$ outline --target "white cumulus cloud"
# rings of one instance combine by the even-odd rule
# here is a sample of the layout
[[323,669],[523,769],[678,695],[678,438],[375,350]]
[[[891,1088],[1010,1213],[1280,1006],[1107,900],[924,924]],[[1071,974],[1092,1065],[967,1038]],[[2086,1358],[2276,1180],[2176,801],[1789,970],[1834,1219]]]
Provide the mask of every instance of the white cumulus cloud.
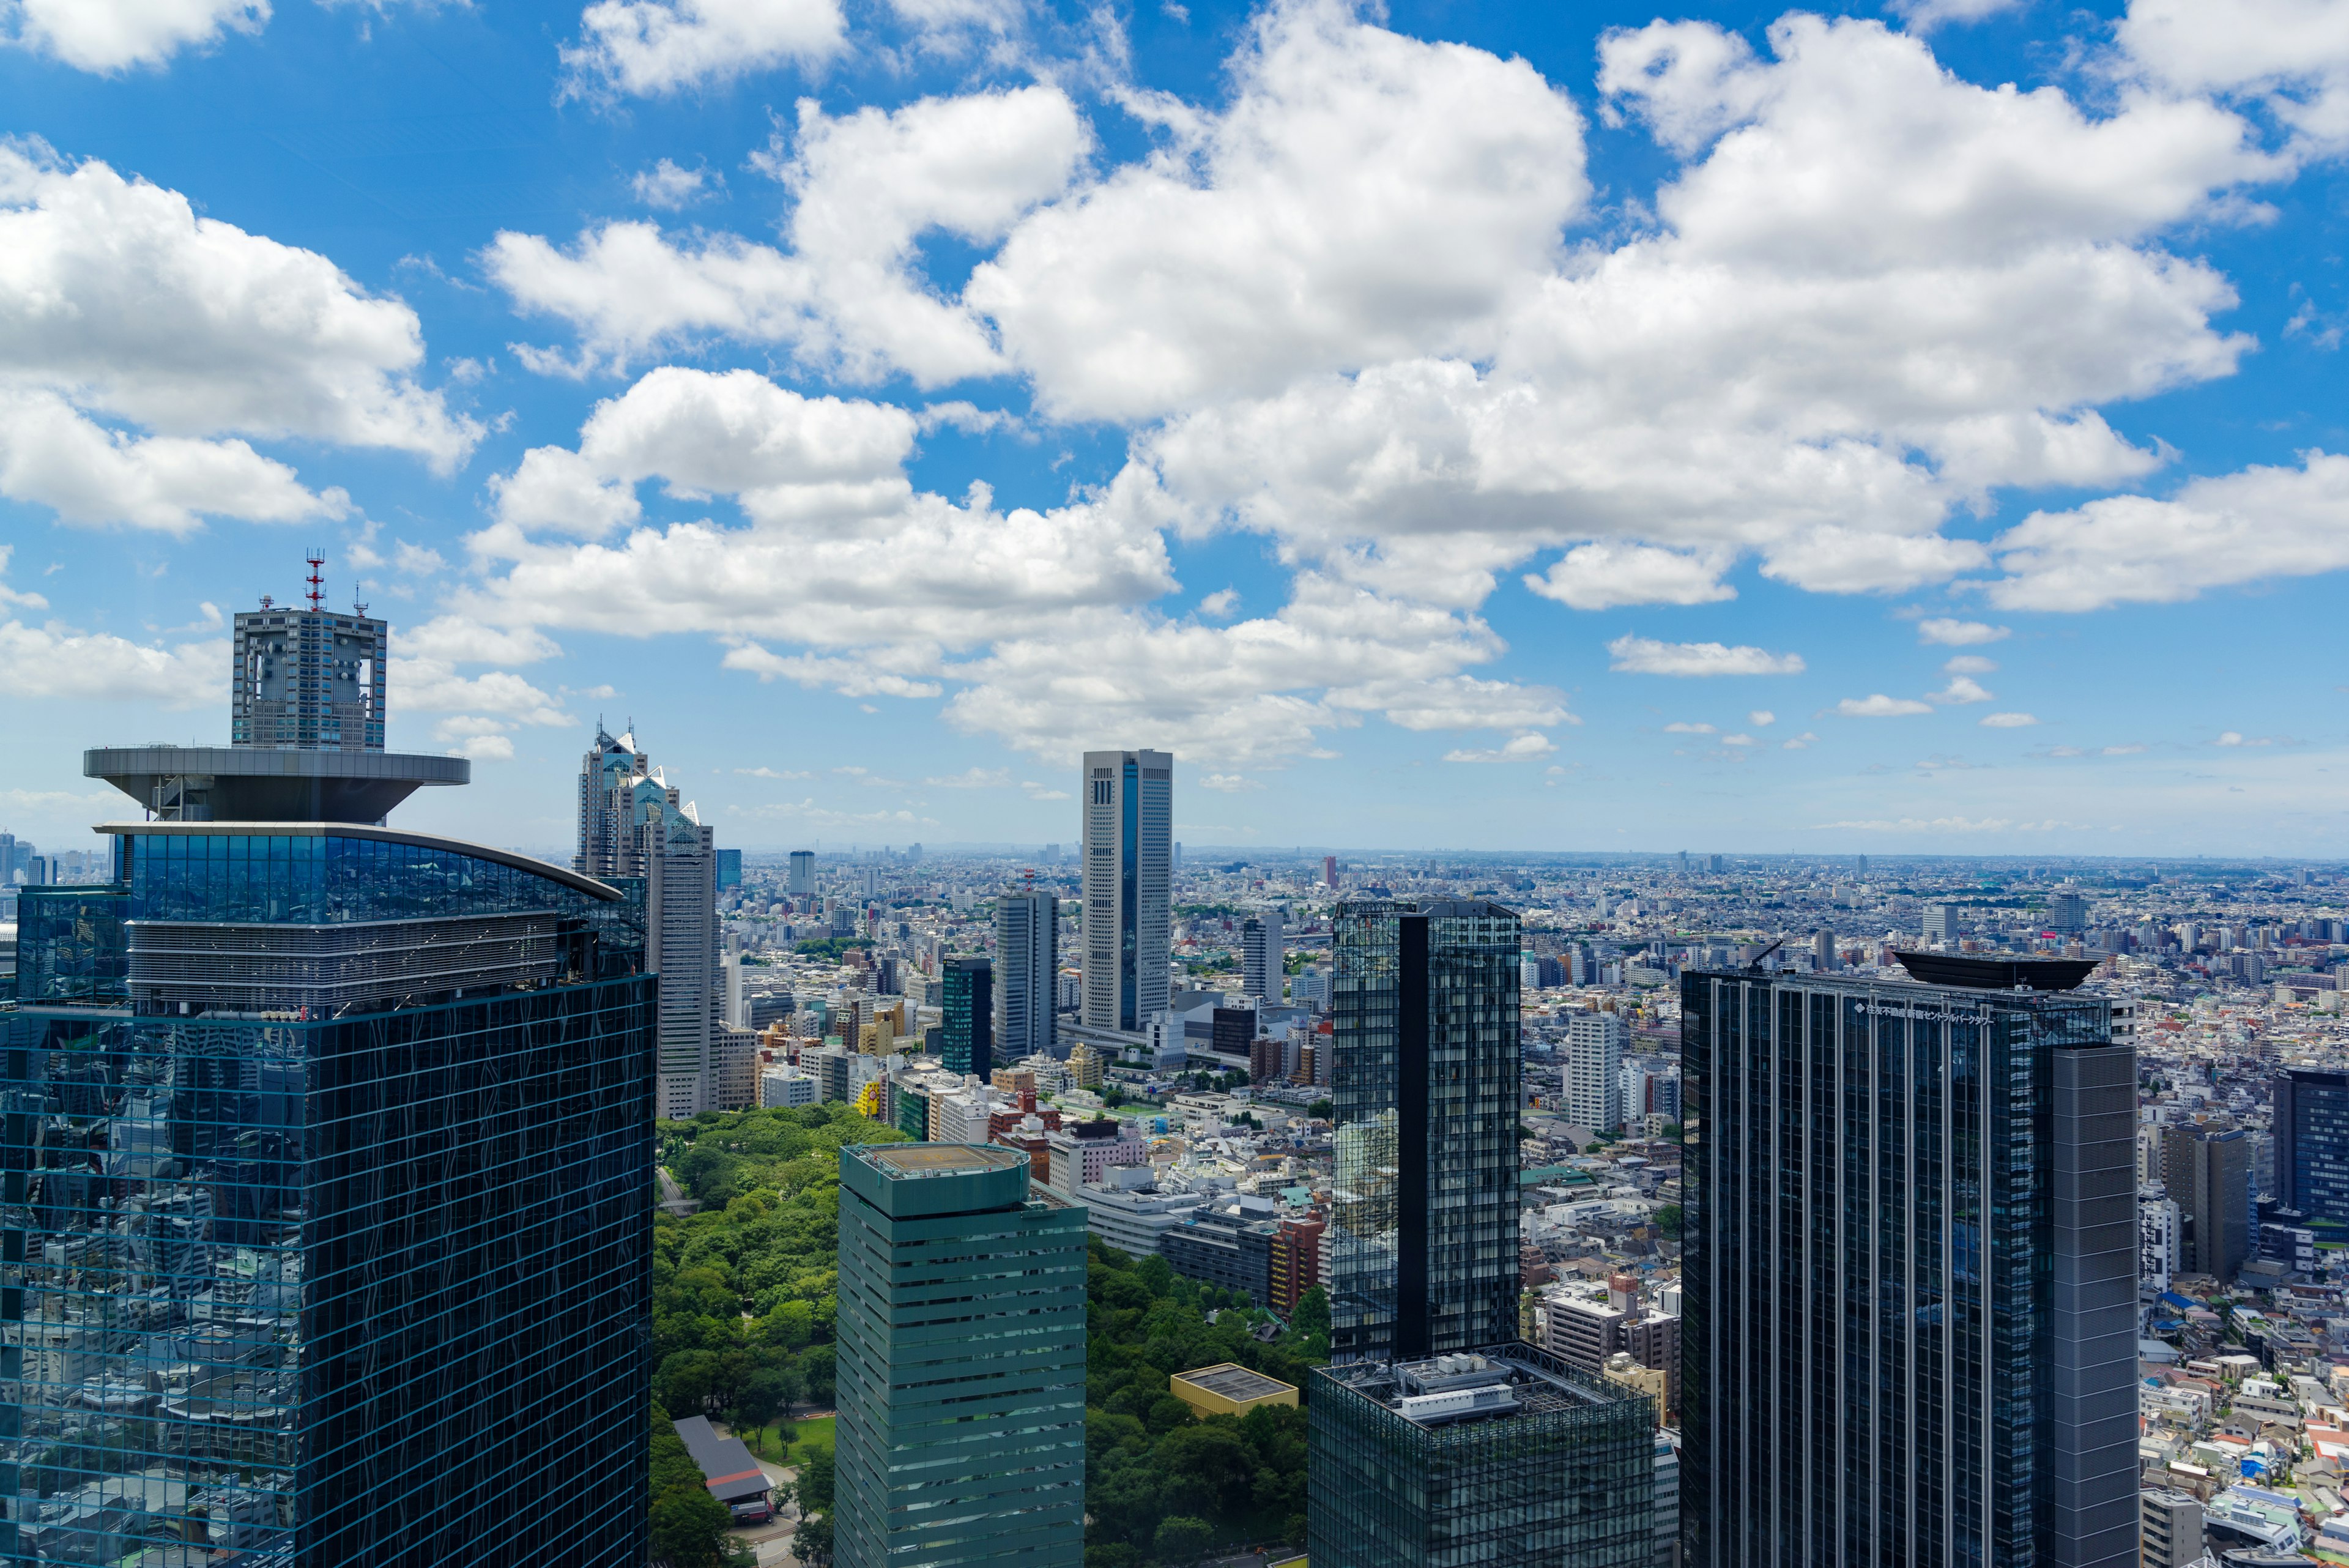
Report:
[[418,317],[404,303],[367,294],[326,258],[196,214],[186,196],[119,175],[96,160],[68,166],[40,144],[0,143],[0,494],[51,507],[66,521],[189,532],[203,514],[287,523],[345,516],[348,502],[339,490],[310,490],[287,464],[256,452],[246,438],[297,438],[414,452],[444,472],[464,458],[482,432],[414,379],[424,354]]
[[0,43],[44,54],[87,73],[113,74],[137,67],[160,65],[181,50],[211,46],[229,32],[259,33],[271,16],[270,0],[0,0]]
[[1610,669],[1621,672],[1690,677],[1783,675],[1801,673],[1806,667],[1799,653],[1776,653],[1751,645],[1729,646],[1717,642],[1671,643],[1626,634],[1606,645],[1612,659]]
[[541,236],[502,231],[483,254],[488,271],[524,310],[560,317],[579,332],[585,363],[624,365],[655,348],[712,335],[790,345],[805,363],[864,379],[900,368],[927,387],[1009,368],[986,326],[967,306],[942,297],[913,276],[916,242],[936,232],[978,244],[997,243],[1021,214],[1066,188],[1091,135],[1069,98],[1055,87],[1031,86],[829,117],[812,99],[801,102],[790,148],[762,160],[794,199],[782,249],[725,234],[672,237],[647,222],[610,222],[562,250]]
[[2125,602],[2178,602],[2196,597],[2209,588],[2333,571],[2349,565],[2349,456],[2311,450],[2297,469],[2263,465],[2185,483],[2169,499],[2127,495],[2101,498],[2064,513],[2033,513],[1995,542],[2004,576],[1989,587],[1990,597],[2003,608],[2086,611]]
[[596,0],[581,13],[579,40],[561,50],[574,90],[657,96],[714,83],[791,61],[818,64],[844,47],[844,19],[839,0]]
[[1944,618],[1930,618],[1919,624],[1920,640],[1924,643],[1949,646],[1971,646],[2002,640],[2011,635],[2010,628],[1982,622]]
[[1931,704],[1915,700],[1896,698],[1879,692],[1862,699],[1842,699],[1835,711],[1846,717],[1877,718],[1918,715],[1932,711]]
[[1555,753],[1557,747],[1546,736],[1537,732],[1526,732],[1515,737],[1500,747],[1486,749],[1456,749],[1445,753],[1444,760],[1450,763],[1500,763],[1534,761]]
[[2349,11],[2331,0],[2133,0],[2116,32],[2124,67],[2175,92],[2235,94],[2259,100],[2316,152],[2349,148]]

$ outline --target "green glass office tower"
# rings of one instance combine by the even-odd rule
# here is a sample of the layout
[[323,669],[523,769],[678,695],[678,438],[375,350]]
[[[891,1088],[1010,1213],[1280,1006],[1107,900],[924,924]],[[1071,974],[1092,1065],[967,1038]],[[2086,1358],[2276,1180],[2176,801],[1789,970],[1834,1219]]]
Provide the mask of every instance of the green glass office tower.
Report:
[[1653,1406],[1644,1395],[1579,1371],[1531,1345],[1516,1343],[1412,1363],[1357,1362],[1316,1369],[1311,1394],[1308,1555],[1320,1568],[1651,1568],[1655,1562]]
[[1519,1200],[1517,1173],[1520,921],[1515,912],[1484,900],[1344,903],[1334,917],[1334,1102],[1336,1176],[1333,1220],[1329,1234],[1333,1360],[1414,1358],[1513,1341],[1517,1326]]
[[838,1264],[836,1554],[840,1568],[1077,1567],[1083,1558],[1086,1210],[1028,1200],[1029,1156],[993,1145],[886,1144],[843,1148]]
[[1684,1126],[1682,1537],[1688,1568],[2126,1568],[2137,1553],[2134,1050],[2111,1039],[2106,1000],[2032,988],[2075,984],[2087,967],[1915,954],[1903,960],[1926,983],[1737,970],[1682,977]]

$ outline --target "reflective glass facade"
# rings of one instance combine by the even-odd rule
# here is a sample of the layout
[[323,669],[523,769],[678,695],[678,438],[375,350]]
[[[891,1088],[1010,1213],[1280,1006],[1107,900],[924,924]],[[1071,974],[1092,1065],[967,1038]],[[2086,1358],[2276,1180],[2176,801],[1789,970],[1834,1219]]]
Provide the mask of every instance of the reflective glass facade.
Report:
[[1333,1087],[1336,1167],[1332,1221],[1324,1241],[1330,1282],[1333,1360],[1435,1355],[1515,1339],[1517,1318],[1519,1001],[1520,921],[1511,910],[1481,901],[1341,904],[1334,920]]
[[1397,1409],[1395,1377],[1385,1364],[1360,1363],[1316,1368],[1310,1398],[1308,1557],[1330,1568],[1648,1568],[1655,1562],[1656,1486],[1652,1406],[1645,1397],[1578,1371],[1530,1345],[1488,1347],[1485,1358],[1514,1367],[1516,1413],[1428,1426]]
[[1684,1202],[1682,1493],[1684,1560],[1693,1567],[2115,1568],[2136,1560],[2134,1052],[2110,1043],[2107,1003],[2097,998],[1739,971],[1683,976]]
[[988,959],[962,957],[945,960],[942,974],[943,989],[941,1058],[947,1071],[987,1078],[993,1071],[993,970]]
[[641,902],[606,898],[474,849],[360,826],[270,836],[212,823],[120,836],[114,887],[32,901],[35,948],[0,1031],[0,1562],[181,1564],[505,1563],[532,1560],[539,1530],[570,1564],[642,1564],[653,979],[641,974]]
[[2275,1156],[2282,1206],[2305,1216],[2303,1221],[2329,1241],[2349,1229],[2349,1072],[2297,1068],[2281,1070],[2273,1080]]

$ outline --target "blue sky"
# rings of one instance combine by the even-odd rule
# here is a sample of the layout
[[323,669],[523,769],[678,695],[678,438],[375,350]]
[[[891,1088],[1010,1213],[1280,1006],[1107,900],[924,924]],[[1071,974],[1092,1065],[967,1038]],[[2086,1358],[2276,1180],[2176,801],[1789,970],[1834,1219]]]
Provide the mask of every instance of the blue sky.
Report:
[[2349,853],[2349,688],[2337,627],[2349,552],[2348,269],[2349,8],[2338,0],[2136,0],[2134,5],[1923,0],[1883,9],[1311,4],[1047,9],[1011,0],[600,0],[587,6],[234,0],[0,0],[0,716],[22,737],[0,825],[59,848],[117,811],[78,771],[86,744],[225,735],[224,613],[296,590],[305,545],[325,549],[331,595],[393,619],[392,746],[473,755],[475,785],[403,810],[411,824],[526,846],[566,840],[572,772],[599,714],[636,732],[733,844],[1073,840],[1072,756],[1089,745],[1174,750],[1187,841],[1342,846],[2334,856]]

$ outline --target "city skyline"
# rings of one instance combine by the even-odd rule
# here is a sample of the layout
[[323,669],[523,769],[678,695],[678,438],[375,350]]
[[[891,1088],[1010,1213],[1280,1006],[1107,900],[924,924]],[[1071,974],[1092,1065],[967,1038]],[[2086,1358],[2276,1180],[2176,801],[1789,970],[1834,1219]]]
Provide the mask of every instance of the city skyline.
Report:
[[[1691,838],[1746,851],[2349,854],[2349,697],[2309,663],[2349,537],[2349,438],[2334,392],[2349,301],[2340,254],[2348,46],[2271,5],[2039,4],[1494,7],[1165,5],[1114,20],[1052,7],[761,5],[739,38],[676,0],[506,7],[205,5],[171,15],[88,0],[0,22],[0,234],[25,265],[0,284],[12,343],[0,444],[0,719],[72,753],[124,735],[212,742],[234,612],[303,594],[316,550],[328,604],[390,619],[388,748],[469,755],[476,784],[413,808],[430,831],[552,846],[580,736],[633,718],[730,846],[1068,839],[1069,772],[1086,747],[1152,745],[1177,757],[1178,839],[1277,846],[1302,826],[1356,847],[1671,848]],[[106,806],[45,752],[0,794],[0,827],[43,843],[79,835]]]

